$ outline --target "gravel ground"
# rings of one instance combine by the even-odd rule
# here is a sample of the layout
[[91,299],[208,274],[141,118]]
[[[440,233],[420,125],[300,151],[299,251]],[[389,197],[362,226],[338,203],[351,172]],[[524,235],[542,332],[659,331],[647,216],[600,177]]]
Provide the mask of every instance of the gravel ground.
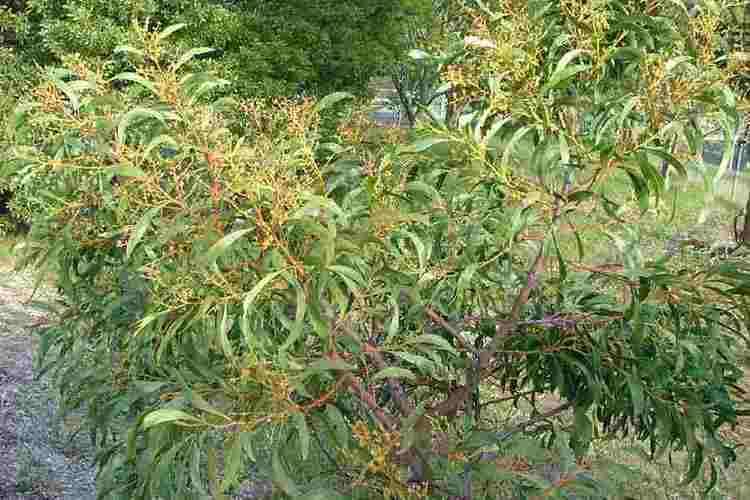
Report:
[[42,323],[48,313],[41,306],[52,298],[48,290],[38,293],[35,302],[27,302],[33,286],[29,277],[0,266],[0,500],[60,499],[81,500],[95,499],[95,470],[92,464],[92,451],[83,435],[72,440],[68,437],[74,418],[61,422],[56,417],[57,402],[46,379],[35,381],[33,358],[35,340],[32,330],[33,325]]

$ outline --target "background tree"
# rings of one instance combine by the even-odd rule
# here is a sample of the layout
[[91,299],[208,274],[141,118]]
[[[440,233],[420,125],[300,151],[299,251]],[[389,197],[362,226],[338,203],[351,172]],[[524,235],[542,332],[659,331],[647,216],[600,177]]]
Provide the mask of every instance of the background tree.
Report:
[[238,84],[233,89],[241,95],[290,96],[303,90],[311,95],[320,95],[336,90],[364,91],[370,78],[384,63],[386,57],[399,51],[401,25],[419,4],[419,0],[392,0],[335,2],[273,1],[236,0],[227,2],[204,0],[198,2],[178,0],[131,0],[115,3],[97,0],[69,0],[61,1],[33,0],[28,3],[30,21],[38,34],[29,34],[28,43],[40,44],[57,59],[66,54],[78,53],[85,57],[109,57],[116,45],[127,43],[127,32],[134,19],[142,21],[148,17],[164,26],[177,23],[188,23],[192,29],[180,35],[180,41],[189,47],[209,46],[219,51],[211,67]]

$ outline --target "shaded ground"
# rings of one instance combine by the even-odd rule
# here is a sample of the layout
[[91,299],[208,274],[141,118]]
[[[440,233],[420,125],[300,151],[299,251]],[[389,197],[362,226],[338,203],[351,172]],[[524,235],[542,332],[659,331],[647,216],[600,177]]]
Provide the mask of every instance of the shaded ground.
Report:
[[66,435],[65,424],[56,418],[56,402],[46,379],[35,381],[33,360],[34,342],[30,329],[46,319],[40,303],[23,304],[29,297],[32,284],[26,276],[14,273],[0,263],[0,500],[30,500],[55,499],[86,500],[95,498],[94,469],[91,463],[91,451],[82,437],[71,441]]

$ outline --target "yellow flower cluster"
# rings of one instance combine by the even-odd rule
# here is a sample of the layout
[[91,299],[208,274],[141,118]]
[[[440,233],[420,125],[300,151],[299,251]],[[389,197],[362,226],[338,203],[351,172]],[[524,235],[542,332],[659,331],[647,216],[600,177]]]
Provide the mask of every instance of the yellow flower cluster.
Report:
[[46,113],[59,113],[64,111],[65,103],[65,99],[61,91],[51,82],[43,82],[32,90],[31,94],[35,101],[39,103],[43,112]]
[[720,22],[720,17],[706,13],[703,13],[691,19],[689,23],[694,42],[696,47],[700,51],[699,60],[701,64],[709,65],[713,62],[716,45],[718,29]]
[[612,48],[607,39],[607,33],[609,29],[609,21],[604,9],[606,3],[586,0],[564,0],[561,4],[563,11],[573,20],[571,28],[572,35],[570,41],[573,48],[585,51],[592,60],[592,69],[577,76],[581,79],[596,79],[601,77],[608,61],[608,55]]
[[[401,441],[400,433],[387,431],[381,428],[371,429],[364,421],[358,421],[352,427],[352,434],[369,458],[366,459],[362,476],[357,483],[363,485],[367,482],[365,478],[369,476],[371,480],[380,483],[379,488],[382,492],[383,497],[396,499],[413,498],[417,499],[426,498],[429,492],[429,484],[407,485],[402,481],[400,467],[393,459],[394,454],[398,451]],[[353,455],[355,463],[360,462]]]

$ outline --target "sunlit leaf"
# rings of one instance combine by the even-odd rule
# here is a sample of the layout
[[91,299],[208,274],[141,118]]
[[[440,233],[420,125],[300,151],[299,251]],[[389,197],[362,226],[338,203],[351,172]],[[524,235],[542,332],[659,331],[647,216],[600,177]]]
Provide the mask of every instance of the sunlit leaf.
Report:
[[163,40],[167,38],[177,31],[182,29],[188,26],[184,23],[179,23],[177,24],[173,24],[167,27],[158,34],[158,40]]
[[180,410],[167,408],[163,408],[151,412],[146,415],[143,420],[142,425],[144,429],[149,429],[149,428],[167,423],[179,423],[183,422],[192,423],[200,423],[200,420]]
[[141,76],[136,73],[130,72],[124,72],[116,75],[109,81],[130,81],[139,84],[147,89],[153,93],[158,95],[158,90],[154,83]]
[[323,98],[317,103],[317,108],[318,112],[323,111],[331,107],[344,100],[352,99],[355,97],[351,94],[346,92],[336,92],[331,94],[327,95]]
[[401,379],[405,378],[413,381],[416,380],[415,374],[410,370],[398,367],[389,367],[379,371],[372,379],[374,381],[391,378],[397,379]]
[[223,256],[229,249],[232,245],[245,235],[252,231],[252,229],[241,230],[235,231],[223,237],[210,247],[202,259],[210,265],[213,265],[219,257]]
[[150,209],[144,214],[136,225],[133,231],[129,236],[126,251],[126,260],[129,259],[133,252],[144,236],[150,225],[152,220],[160,211],[162,207],[155,207]]

